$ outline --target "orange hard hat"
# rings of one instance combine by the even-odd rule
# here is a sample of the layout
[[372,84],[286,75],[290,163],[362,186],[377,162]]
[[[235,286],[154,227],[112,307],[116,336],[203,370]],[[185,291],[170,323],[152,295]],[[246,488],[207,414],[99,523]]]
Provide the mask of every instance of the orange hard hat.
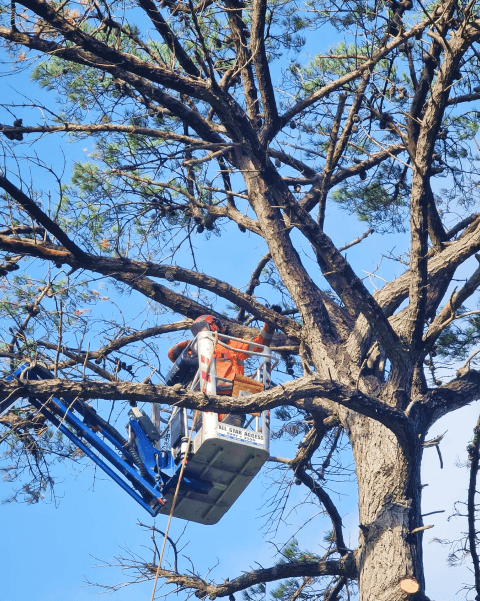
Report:
[[205,328],[209,329],[211,331],[224,332],[223,324],[212,315],[200,315],[193,323],[190,328],[193,334],[196,335]]

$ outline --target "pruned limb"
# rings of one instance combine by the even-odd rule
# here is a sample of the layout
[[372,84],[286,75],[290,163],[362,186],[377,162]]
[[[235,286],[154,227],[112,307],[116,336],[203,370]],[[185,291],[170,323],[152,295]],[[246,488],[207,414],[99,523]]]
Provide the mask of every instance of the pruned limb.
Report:
[[415,528],[408,533],[410,534],[414,534],[425,530],[430,529],[434,527],[433,525],[424,525],[426,526],[422,526]]
[[442,434],[429,441],[425,441],[422,445],[424,447],[429,447],[438,445],[441,441],[447,432],[447,431]]

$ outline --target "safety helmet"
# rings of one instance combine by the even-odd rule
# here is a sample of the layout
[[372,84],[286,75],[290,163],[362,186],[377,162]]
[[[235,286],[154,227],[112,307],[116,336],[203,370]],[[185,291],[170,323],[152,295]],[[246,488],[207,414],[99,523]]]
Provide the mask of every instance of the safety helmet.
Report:
[[201,315],[193,323],[190,328],[192,332],[195,336],[201,331],[205,328],[211,331],[216,332],[224,332],[223,324],[212,315]]

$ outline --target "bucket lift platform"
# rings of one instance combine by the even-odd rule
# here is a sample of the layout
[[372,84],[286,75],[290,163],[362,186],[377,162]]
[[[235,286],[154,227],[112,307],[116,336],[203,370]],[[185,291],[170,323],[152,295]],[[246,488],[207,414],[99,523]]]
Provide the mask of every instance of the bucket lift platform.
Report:
[[[92,408],[80,399],[60,399],[52,397],[46,402],[31,397],[27,400],[60,432],[67,437],[152,516],[170,513],[183,459],[188,447],[188,436],[192,431],[193,411],[177,407],[161,433],[159,407],[153,404],[152,420],[141,410],[134,405],[129,411],[128,436],[127,440]],[[269,411],[246,416],[244,428],[221,421],[215,412],[197,412],[197,418],[173,516],[204,524],[216,524],[233,504],[269,458]],[[186,369],[181,368],[181,356],[167,377],[167,384],[171,385],[188,376],[189,388],[216,395],[217,384],[231,386],[233,382],[216,377],[214,353],[216,343],[229,349],[228,340],[238,340],[207,332],[200,332],[184,353]],[[256,363],[255,378],[241,376],[231,392],[235,396],[254,393],[269,387],[272,364],[277,364],[268,347],[253,343],[244,353]],[[40,380],[53,378],[52,374],[42,366],[23,363],[6,380]],[[9,411],[23,401],[0,401],[0,416]]]
[[[204,524],[216,524],[233,504],[260,470],[269,457],[265,442],[265,434],[246,429],[220,423],[216,414],[203,414],[202,427],[192,441],[192,454],[186,465],[185,476],[212,483],[212,487],[208,493],[204,494],[180,487],[173,515],[176,517]],[[173,497],[173,490],[164,496],[166,501],[159,513],[169,514]],[[211,434],[204,440],[204,430],[210,420],[213,426]]]
[[[270,412],[265,412],[246,416],[244,428],[221,421],[216,413],[201,412],[201,421],[192,439],[189,457],[185,469],[185,473],[188,477],[212,483],[212,487],[206,495],[180,487],[173,516],[204,524],[216,524],[233,504],[260,470],[269,457]],[[233,383],[216,376],[214,353],[215,342],[229,349],[228,340],[246,341],[205,331],[199,333],[191,346],[183,352],[198,357],[198,370],[189,388],[216,395],[218,385]],[[270,376],[273,359],[269,348],[253,343],[249,349],[240,351],[257,362],[254,378],[240,376],[233,384],[233,396],[242,396],[260,391],[270,386]],[[194,412],[184,409],[177,409],[170,421],[172,452],[177,457],[175,447],[180,448],[178,441],[186,439],[191,427]],[[159,513],[170,514],[173,497],[173,491],[165,496],[166,502]],[[170,373],[179,375],[178,365],[183,360],[180,356]],[[187,359],[186,370],[190,367]]]
[[[270,455],[263,449],[257,449],[239,448],[238,444],[229,440],[221,441],[213,438],[203,444],[201,448],[188,463],[186,473],[190,475],[194,475],[200,480],[206,480],[214,484],[208,494],[202,494],[180,488],[173,516],[208,525],[217,523],[234,503],[259,471]],[[165,495],[166,502],[159,514],[170,514],[173,493]]]

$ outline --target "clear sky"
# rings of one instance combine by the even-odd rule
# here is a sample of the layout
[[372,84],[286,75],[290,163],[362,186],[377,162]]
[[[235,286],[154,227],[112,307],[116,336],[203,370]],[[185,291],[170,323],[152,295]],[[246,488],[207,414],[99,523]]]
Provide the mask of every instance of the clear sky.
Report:
[[[153,520],[118,487],[89,466],[76,474],[59,465],[55,471],[60,480],[57,503],[41,503],[31,506],[13,503],[0,506],[0,553],[1,599],[7,601],[79,601],[96,598],[101,589],[86,586],[86,582],[121,583],[130,577],[114,567],[95,567],[103,562],[116,564],[114,556],[136,554],[150,560],[151,535],[137,525],[137,521],[152,525]],[[455,500],[465,500],[468,477],[467,470],[455,466],[458,461],[465,462],[467,455],[465,448],[472,435],[480,406],[477,402],[471,406],[444,418],[432,430],[430,438],[449,430],[441,447],[445,469],[441,470],[435,449],[426,449],[423,472],[424,492],[423,503],[424,513],[445,509],[445,513],[426,517],[424,522],[435,526],[425,533],[427,593],[436,601],[451,600],[464,583],[473,581],[466,567],[455,569],[446,565],[447,549],[430,541],[434,538],[452,539],[467,528],[463,518],[448,521]],[[236,576],[251,568],[272,566],[276,550],[262,529],[267,511],[264,505],[272,491],[272,482],[265,469],[220,523],[214,526],[203,526],[174,520],[170,536],[174,539],[181,538],[182,555],[191,558],[200,575],[204,576],[212,568],[209,577],[218,581]],[[199,268],[207,270],[211,257],[216,257],[216,277],[228,279],[234,284],[244,285],[263,250],[257,247],[254,254],[224,255],[222,238],[214,238],[204,248],[198,243]],[[349,252],[348,257],[358,273],[374,271],[381,253],[405,245],[405,240],[400,236],[383,237],[375,234]],[[66,153],[67,177],[72,161],[81,159],[94,148],[91,141],[65,146],[64,139],[50,136],[32,147],[54,166],[64,163],[60,143]],[[355,548],[358,536],[355,486],[337,484],[329,491],[341,510],[348,543]],[[311,505],[302,505],[302,487],[293,486],[291,496],[291,509],[275,540],[276,545],[284,544],[300,524],[319,511]],[[5,77],[2,81],[3,104],[14,98],[20,103],[47,97],[23,76]],[[364,224],[353,224],[332,208],[326,219],[335,242],[342,245],[364,232]],[[300,546],[320,554],[327,522],[323,516],[316,516],[297,536]],[[150,598],[152,582],[119,589],[112,598],[116,601],[143,601]],[[284,442],[272,442],[272,455],[294,456],[294,447]],[[397,266],[384,259],[377,275],[390,279]],[[33,110],[19,107],[14,116],[32,120]],[[0,485],[0,498],[8,498],[12,484],[3,481]],[[0,123],[12,123],[12,117],[0,107]],[[36,187],[42,188],[45,184],[39,172],[33,172]],[[156,527],[163,530],[168,519],[162,516],[155,520]],[[309,256],[310,249],[299,240],[300,251]],[[188,559],[182,558],[179,566],[188,569]],[[245,235],[236,235],[240,249]],[[24,93],[23,101],[13,90]]]

